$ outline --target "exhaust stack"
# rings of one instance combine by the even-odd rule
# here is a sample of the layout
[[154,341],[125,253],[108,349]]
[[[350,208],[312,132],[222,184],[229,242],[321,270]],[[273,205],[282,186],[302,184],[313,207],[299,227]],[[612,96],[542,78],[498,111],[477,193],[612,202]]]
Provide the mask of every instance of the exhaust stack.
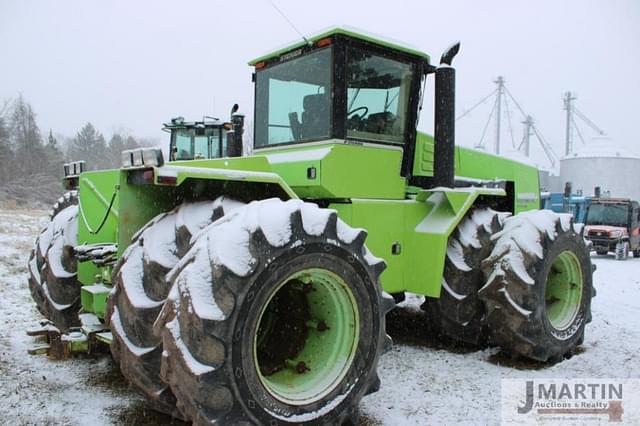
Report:
[[243,153],[243,144],[244,122],[245,115],[237,112],[239,108],[235,103],[231,111],[231,121],[232,129],[227,132],[227,140],[225,156],[230,157],[241,157]]
[[435,130],[434,159],[434,186],[454,187],[455,165],[455,70],[450,64],[460,49],[460,42],[453,45],[444,52],[441,58],[440,65],[436,70],[435,83]]

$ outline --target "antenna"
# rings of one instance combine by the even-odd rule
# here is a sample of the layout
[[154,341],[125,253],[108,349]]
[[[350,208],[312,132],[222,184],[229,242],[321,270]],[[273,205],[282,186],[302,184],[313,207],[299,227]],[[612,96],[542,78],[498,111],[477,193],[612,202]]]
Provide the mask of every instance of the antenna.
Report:
[[289,19],[283,12],[282,10],[278,8],[276,4],[271,0],[268,0],[269,2],[272,6],[289,24],[300,36],[305,42],[306,44],[310,45],[312,44],[298,29]]

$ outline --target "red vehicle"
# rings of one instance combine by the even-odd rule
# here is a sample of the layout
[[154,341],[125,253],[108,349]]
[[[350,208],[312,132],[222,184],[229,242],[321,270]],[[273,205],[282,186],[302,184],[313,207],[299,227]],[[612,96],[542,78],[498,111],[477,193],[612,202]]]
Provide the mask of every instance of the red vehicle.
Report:
[[633,252],[635,258],[640,257],[640,206],[638,202],[629,199],[613,198],[593,198],[587,210],[585,224],[585,237],[592,242],[592,248],[601,256],[614,251],[616,260],[624,260],[628,258],[629,252]]

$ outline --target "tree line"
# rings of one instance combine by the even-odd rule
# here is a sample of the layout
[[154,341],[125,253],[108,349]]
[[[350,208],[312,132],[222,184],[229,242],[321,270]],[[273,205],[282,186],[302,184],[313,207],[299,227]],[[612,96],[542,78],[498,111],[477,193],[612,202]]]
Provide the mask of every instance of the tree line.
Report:
[[54,202],[62,192],[63,163],[72,161],[85,160],[88,170],[119,168],[121,159],[121,152],[126,149],[132,149],[140,146],[153,145],[155,141],[140,139],[130,135],[114,133],[108,141],[89,121],[72,137],[62,137],[59,142],[51,129],[44,137],[36,121],[36,113],[23,96],[19,95],[14,101],[6,101],[0,107],[0,201],[14,200],[19,205],[48,205]]

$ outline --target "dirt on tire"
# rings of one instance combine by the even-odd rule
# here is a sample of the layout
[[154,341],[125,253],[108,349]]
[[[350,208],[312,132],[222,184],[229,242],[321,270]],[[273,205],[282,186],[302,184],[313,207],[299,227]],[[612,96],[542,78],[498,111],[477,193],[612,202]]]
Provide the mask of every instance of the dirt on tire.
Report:
[[63,332],[80,325],[78,313],[80,308],[80,284],[77,278],[77,265],[74,256],[74,248],[76,244],[78,209],[78,199],[76,191],[71,191],[64,194],[53,207],[50,215],[51,220],[41,232],[37,239],[28,263],[29,275],[29,288],[32,296],[40,313],[52,322],[59,329]]
[[[338,219],[335,212],[296,200],[285,202],[273,199],[252,203],[207,228],[180,263],[167,277],[174,285],[156,326],[161,329],[166,355],[162,357],[162,376],[176,395],[179,409],[195,424],[237,424],[245,422],[264,424],[296,424],[307,421],[311,424],[356,424],[359,416],[358,403],[365,394],[377,390],[380,384],[376,369],[380,353],[391,343],[384,330],[384,315],[394,305],[391,296],[384,297],[378,279],[385,262],[371,256],[364,245],[366,232],[350,228]],[[344,277],[353,292],[359,314],[362,318],[357,350],[344,375],[321,396],[307,403],[294,405],[276,397],[262,385],[252,353],[257,337],[262,311],[280,284],[290,275],[308,268],[319,268]],[[271,346],[271,351],[299,352],[300,341],[293,339],[288,344]],[[282,358],[276,355],[266,363],[269,368],[280,369]],[[297,374],[304,374],[305,368],[300,368]]]
[[115,290],[108,299],[106,319],[112,330],[113,338],[110,351],[124,376],[147,397],[151,408],[178,418],[184,418],[176,408],[176,400],[168,386],[160,377],[160,366],[163,349],[161,337],[154,332],[153,326],[169,293],[171,284],[166,281],[165,276],[180,260],[189,249],[192,237],[204,228],[241,204],[221,197],[214,201],[184,203],[170,212],[158,215],[134,235],[132,243],[125,252],[113,272],[113,285]]
[[[492,253],[482,264],[487,282],[478,293],[487,310],[487,323],[490,342],[501,347],[503,351],[512,356],[520,356],[538,361],[556,363],[575,354],[577,346],[583,343],[585,326],[591,319],[591,300],[595,293],[592,282],[592,266],[588,250],[582,237],[575,229],[570,215],[557,214],[546,210],[521,213],[505,220],[504,229],[493,237],[497,240]],[[560,328],[553,326],[547,313],[551,303],[547,296],[549,277],[562,272],[555,270],[555,262],[562,253],[570,253],[582,279],[579,302],[571,320]]]
[[477,293],[484,284],[484,276],[480,267],[481,263],[491,252],[496,241],[490,238],[502,228],[506,213],[499,213],[489,208],[474,208],[463,219],[449,239],[442,282],[441,296],[437,299],[427,297],[422,307],[426,314],[429,331],[438,337],[448,339],[455,343],[479,346],[486,342],[486,331],[483,323],[485,315],[484,306]]

